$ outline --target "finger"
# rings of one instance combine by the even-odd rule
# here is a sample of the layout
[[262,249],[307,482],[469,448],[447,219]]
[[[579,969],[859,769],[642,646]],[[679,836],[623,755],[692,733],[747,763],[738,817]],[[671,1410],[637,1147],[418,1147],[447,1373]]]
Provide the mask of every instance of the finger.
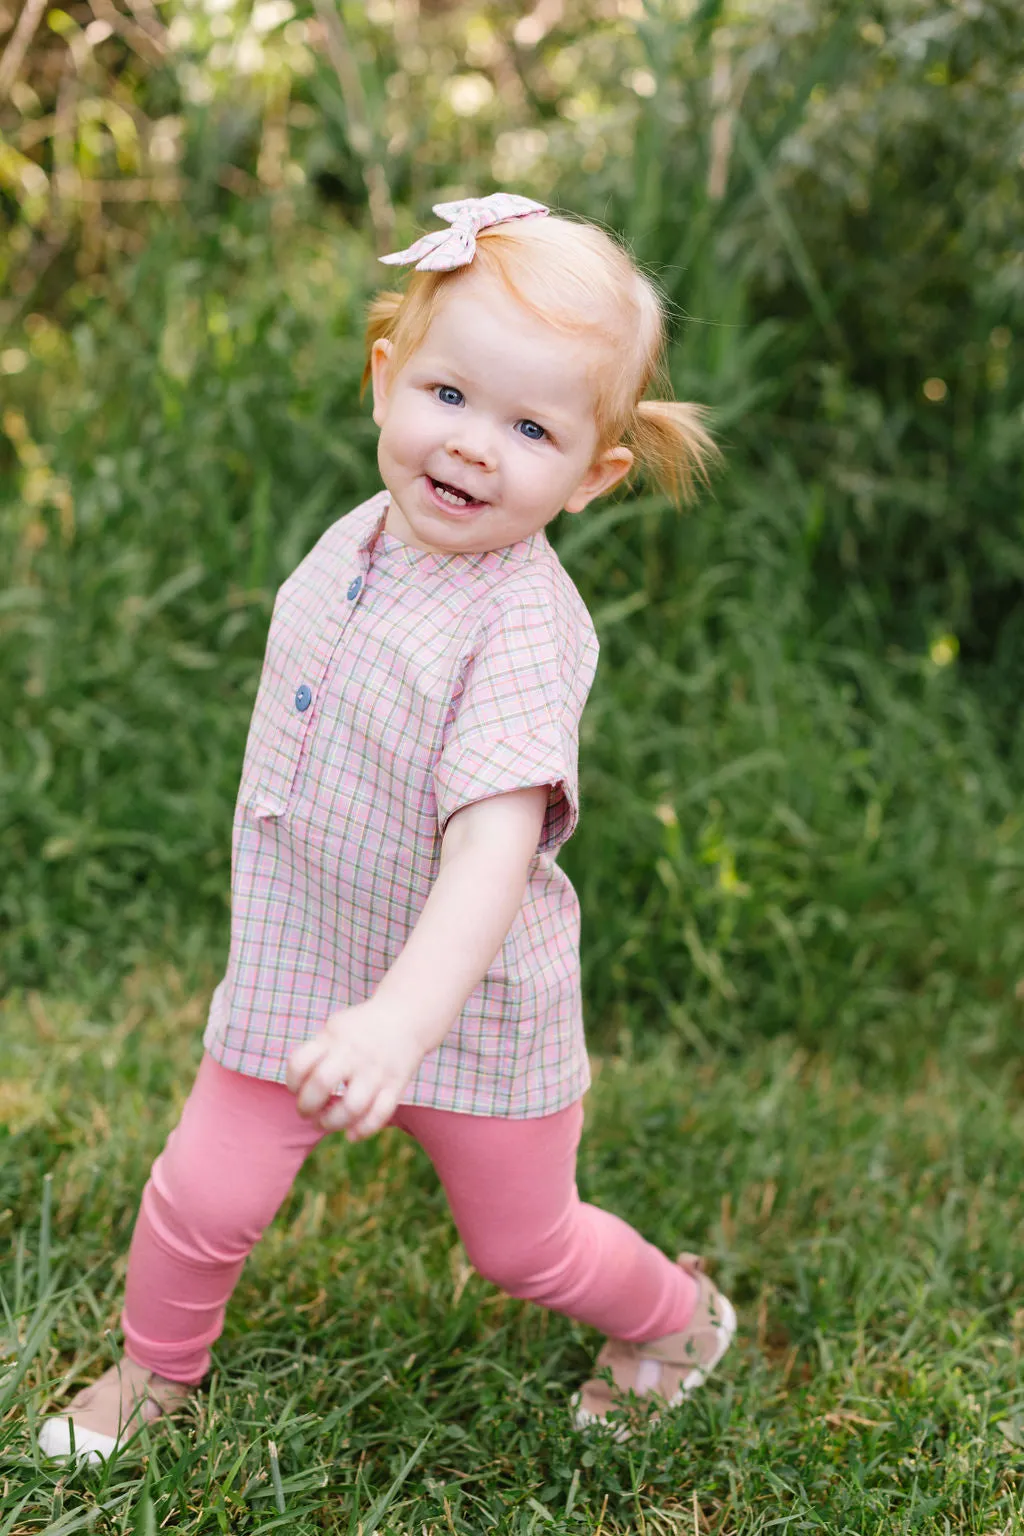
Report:
[[354,1118],[347,1131],[347,1139],[353,1142],[368,1138],[381,1130],[391,1121],[397,1107],[398,1091],[391,1089],[382,1089],[375,1097],[365,1113],[357,1119]]
[[316,1119],[323,1111],[326,1105],[343,1089],[336,1079],[328,1083],[315,1074],[306,1079],[296,1100],[296,1107],[300,1116],[306,1119]]
[[324,1129],[342,1129],[361,1118],[374,1101],[377,1090],[373,1079],[362,1075],[354,1075],[351,1081],[346,1085],[343,1098],[335,1105],[331,1105],[322,1117],[320,1122]]
[[329,1042],[321,1035],[307,1042],[292,1052],[288,1060],[286,1071],[286,1084],[293,1093],[298,1093],[309,1073],[316,1065],[328,1048]]
[[329,1100],[339,1093],[340,1086],[345,1083],[349,1069],[344,1055],[339,1051],[327,1049],[321,1058],[307,1075],[297,1095],[297,1109],[303,1117],[310,1118],[320,1114]]
[[346,1107],[344,1093],[333,1098],[319,1117],[319,1125],[326,1133],[344,1129],[348,1122],[348,1115]]

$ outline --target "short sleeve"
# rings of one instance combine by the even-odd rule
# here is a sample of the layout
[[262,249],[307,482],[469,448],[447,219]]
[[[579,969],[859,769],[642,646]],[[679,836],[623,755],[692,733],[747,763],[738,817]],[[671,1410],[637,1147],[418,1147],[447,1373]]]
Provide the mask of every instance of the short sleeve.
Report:
[[544,578],[531,587],[497,594],[493,610],[475,639],[433,773],[439,828],[442,835],[451,816],[462,807],[500,794],[545,784],[552,786],[538,850],[552,855],[570,838],[578,822],[578,740],[580,719],[596,669],[598,645],[588,613],[574,588],[565,594]]

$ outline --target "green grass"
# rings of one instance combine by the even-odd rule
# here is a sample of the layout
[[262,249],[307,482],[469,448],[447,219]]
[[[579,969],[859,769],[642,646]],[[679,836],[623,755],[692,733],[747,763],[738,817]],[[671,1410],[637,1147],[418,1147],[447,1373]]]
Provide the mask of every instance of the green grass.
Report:
[[[186,1093],[211,975],[156,967],[136,973],[119,996],[17,994],[0,1017],[7,1054],[0,1166],[0,1273],[8,1343],[0,1412],[0,1530],[6,1533],[92,1531],[429,1533],[530,1532],[711,1532],[988,1533],[1024,1530],[1023,1314],[1018,1283],[1024,1174],[1024,1115],[1013,1071],[976,1071],[958,1048],[937,1049],[899,1081],[839,1050],[813,1052],[786,1038],[752,1044],[740,1055],[665,1046],[641,1060],[627,1053],[599,1059],[579,1168],[582,1193],[629,1218],[664,1248],[699,1247],[739,1308],[741,1335],[710,1385],[670,1421],[625,1447],[581,1438],[569,1428],[565,1405],[597,1348],[591,1331],[505,1297],[469,1272],[426,1157],[396,1132],[352,1148],[337,1138],[321,1146],[243,1276],[206,1392],[188,1415],[97,1475],[39,1463],[30,1428],[70,1384],[90,1378],[112,1355],[130,1229],[146,1173]],[[277,1448],[284,1510],[274,1488],[270,1442]],[[52,1215],[44,1223],[45,1174],[52,1174]]]

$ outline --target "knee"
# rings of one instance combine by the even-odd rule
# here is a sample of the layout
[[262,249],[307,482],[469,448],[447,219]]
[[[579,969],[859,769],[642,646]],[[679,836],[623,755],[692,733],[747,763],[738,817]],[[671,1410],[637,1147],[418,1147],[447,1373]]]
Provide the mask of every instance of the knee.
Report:
[[276,1202],[267,1203],[258,1189],[245,1189],[207,1169],[203,1175],[182,1165],[165,1152],[155,1163],[143,1196],[143,1211],[165,1245],[179,1256],[199,1265],[220,1265],[245,1259],[273,1216]]
[[566,1273],[571,1264],[567,1255],[552,1253],[547,1247],[527,1246],[498,1238],[483,1244],[477,1243],[467,1250],[470,1261],[478,1274],[510,1296],[542,1302],[550,1295],[559,1293],[563,1287]]

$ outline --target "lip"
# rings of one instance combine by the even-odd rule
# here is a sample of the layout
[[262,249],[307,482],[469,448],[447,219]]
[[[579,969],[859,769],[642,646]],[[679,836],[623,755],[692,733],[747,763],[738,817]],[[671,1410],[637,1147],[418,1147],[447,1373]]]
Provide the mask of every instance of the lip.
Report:
[[442,512],[448,517],[456,519],[466,519],[476,515],[489,504],[480,500],[469,502],[465,507],[456,507],[441,498],[435,490],[430,475],[424,475],[424,482],[428,499],[434,507]]

